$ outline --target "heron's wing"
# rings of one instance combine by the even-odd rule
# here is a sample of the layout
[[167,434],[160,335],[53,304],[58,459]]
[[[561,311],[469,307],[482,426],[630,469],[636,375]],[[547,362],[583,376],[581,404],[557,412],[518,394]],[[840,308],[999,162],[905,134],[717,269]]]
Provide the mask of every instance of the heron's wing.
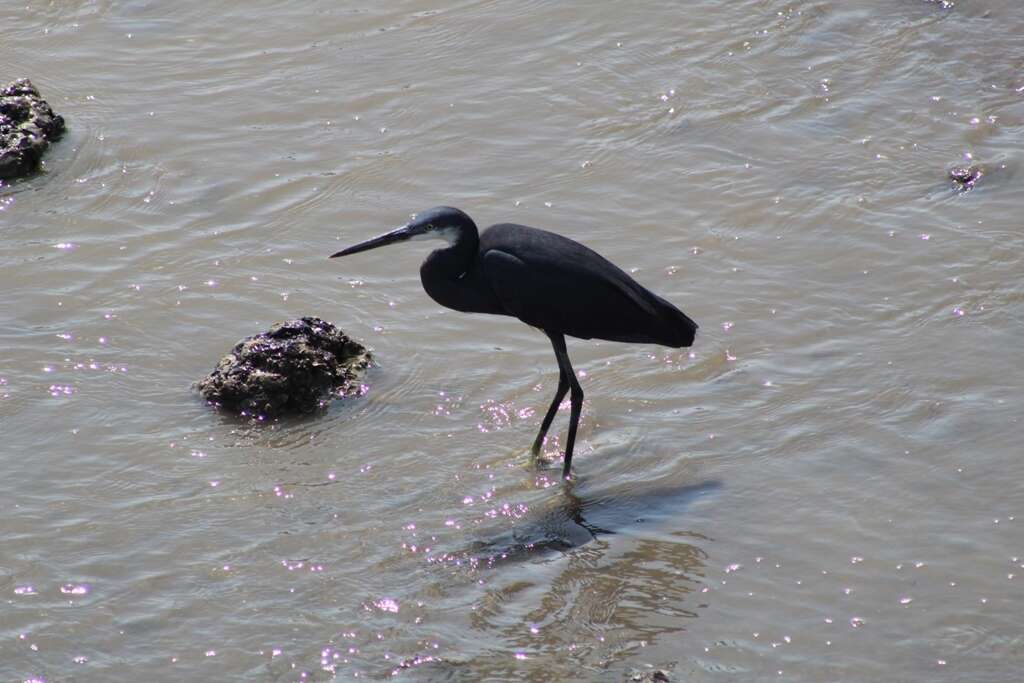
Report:
[[[493,248],[486,251],[482,256],[483,273],[495,294],[508,313],[533,326],[586,339],[597,338],[621,341],[652,342],[658,336],[659,316],[654,306],[614,273],[609,273],[606,265],[619,270],[603,258],[599,264],[587,258],[555,261],[542,255],[532,259],[529,253],[518,255],[504,249]],[[631,283],[642,292],[647,292],[635,283]]]

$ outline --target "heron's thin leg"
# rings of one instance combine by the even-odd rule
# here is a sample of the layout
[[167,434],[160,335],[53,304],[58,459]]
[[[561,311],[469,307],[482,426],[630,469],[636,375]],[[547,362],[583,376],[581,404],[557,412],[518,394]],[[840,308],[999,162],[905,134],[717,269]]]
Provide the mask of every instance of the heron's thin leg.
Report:
[[564,371],[559,362],[559,379],[558,384],[554,398],[543,420],[539,431],[531,450],[532,455],[535,459],[539,454],[545,437],[557,412],[562,400],[569,389],[569,384]]
[[563,470],[563,479],[569,479],[574,444],[583,401],[583,392],[575,375],[568,356],[563,334],[547,332],[551,339],[562,376],[568,380],[570,393],[570,421],[566,444],[565,456]]

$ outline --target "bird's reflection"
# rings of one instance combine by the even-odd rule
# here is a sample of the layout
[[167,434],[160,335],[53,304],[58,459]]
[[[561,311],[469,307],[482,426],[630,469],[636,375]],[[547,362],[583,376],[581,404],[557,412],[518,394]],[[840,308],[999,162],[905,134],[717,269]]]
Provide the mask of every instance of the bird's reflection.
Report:
[[[516,652],[543,658],[568,671],[612,667],[637,655],[644,646],[679,637],[702,605],[689,596],[699,588],[708,554],[703,548],[711,539],[679,528],[687,509],[703,496],[712,494],[722,485],[713,479],[690,484],[628,482],[617,486],[591,489],[586,479],[577,481],[548,490],[553,494],[513,523],[512,528],[492,534],[445,555],[445,565],[454,569],[418,595],[449,615],[463,615],[470,634],[458,656],[449,658],[426,652],[431,661],[408,658],[391,675],[415,668],[423,680],[510,680],[516,677],[520,660],[494,654]],[[557,675],[542,680],[562,679]]]
[[491,537],[474,541],[459,552],[448,554],[446,559],[468,560],[472,566],[491,566],[540,558],[556,553],[564,553],[588,544],[602,537],[624,532],[630,527],[680,515],[684,509],[700,497],[712,493],[722,485],[717,481],[709,480],[693,484],[647,488],[634,486],[605,489],[585,497],[579,490],[580,486],[562,485],[554,496],[534,513],[519,521],[514,526]]

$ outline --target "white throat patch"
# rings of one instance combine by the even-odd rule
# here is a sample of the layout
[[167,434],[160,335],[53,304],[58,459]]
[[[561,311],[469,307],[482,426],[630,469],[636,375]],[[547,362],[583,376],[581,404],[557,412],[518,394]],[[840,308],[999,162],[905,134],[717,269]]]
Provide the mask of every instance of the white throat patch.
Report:
[[447,227],[429,231],[412,237],[410,241],[414,241],[440,239],[446,241],[450,245],[454,245],[459,237],[459,229],[452,227]]

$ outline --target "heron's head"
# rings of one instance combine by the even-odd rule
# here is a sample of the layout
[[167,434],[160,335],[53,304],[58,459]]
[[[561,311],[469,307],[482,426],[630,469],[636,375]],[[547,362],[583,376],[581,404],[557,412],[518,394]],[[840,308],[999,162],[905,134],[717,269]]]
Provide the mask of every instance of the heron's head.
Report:
[[454,245],[464,233],[471,230],[475,235],[476,227],[471,218],[459,209],[451,207],[435,207],[426,211],[415,214],[408,223],[387,233],[352,246],[332,254],[331,258],[352,254],[398,242],[419,239],[442,239]]

